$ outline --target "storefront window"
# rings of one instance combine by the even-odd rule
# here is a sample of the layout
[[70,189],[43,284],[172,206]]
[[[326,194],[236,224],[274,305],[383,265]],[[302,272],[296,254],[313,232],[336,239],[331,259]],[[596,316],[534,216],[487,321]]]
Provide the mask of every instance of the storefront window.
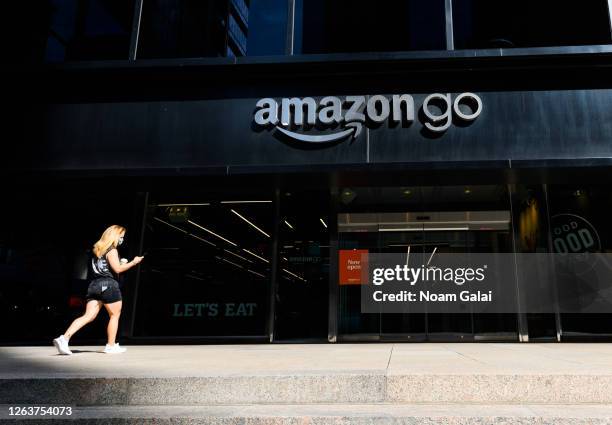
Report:
[[294,54],[374,52],[445,49],[445,9],[443,0],[423,1],[413,0],[398,2],[393,1],[341,0],[330,1],[320,0],[296,0]]
[[563,3],[553,0],[532,1],[528,0],[505,0],[501,1],[479,0],[453,0],[453,11],[454,43],[456,49],[558,46],[609,44],[611,42],[607,3],[605,0],[598,0],[576,3]]
[[[553,251],[560,254],[588,252],[595,253],[607,253],[612,252],[612,224],[610,220],[610,211],[612,207],[612,192],[609,186],[601,185],[549,185],[548,190],[550,209],[551,234]],[[576,313],[562,313],[561,321],[562,338],[603,336],[608,338],[612,333],[612,314]],[[586,278],[588,283],[589,274]]]
[[262,336],[266,334],[266,322],[269,315],[269,293],[271,280],[273,225],[273,202],[271,196],[235,194],[224,193],[177,198],[152,193],[144,238],[145,263],[143,261],[136,311],[135,336]]
[[306,190],[295,187],[283,191],[281,197],[281,212],[279,226],[279,259],[275,315],[275,339],[278,341],[302,339],[327,341],[328,323],[330,254],[330,235],[334,230],[329,211],[330,195],[328,190]]
[[47,0],[41,11],[48,11],[48,35],[46,49],[46,60],[52,62],[83,60],[128,59],[133,20],[134,6],[134,0]]

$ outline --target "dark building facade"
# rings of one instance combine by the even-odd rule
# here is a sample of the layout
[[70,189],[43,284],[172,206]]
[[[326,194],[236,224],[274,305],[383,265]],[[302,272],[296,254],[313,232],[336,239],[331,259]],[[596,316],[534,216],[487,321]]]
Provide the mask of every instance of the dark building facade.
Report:
[[[452,0],[389,2],[298,0],[120,0],[48,1],[35,10],[13,5],[12,15],[32,21],[31,32],[15,39],[8,50],[15,59],[2,71],[6,88],[2,174],[5,181],[0,236],[0,312],[2,322],[14,324],[1,336],[4,343],[44,342],[80,313],[87,285],[86,266],[88,251],[107,225],[118,223],[128,227],[124,257],[146,253],[142,266],[122,277],[124,299],[121,335],[136,342],[301,341],[542,341],[609,340],[612,336],[612,313],[575,312],[457,313],[361,313],[359,287],[341,279],[347,253],[433,253],[606,253],[612,251],[612,78],[612,38],[609,3],[601,0],[570,6],[556,2]],[[85,340],[102,336],[104,323],[98,321],[78,335]],[[518,265],[512,279],[525,279]]]

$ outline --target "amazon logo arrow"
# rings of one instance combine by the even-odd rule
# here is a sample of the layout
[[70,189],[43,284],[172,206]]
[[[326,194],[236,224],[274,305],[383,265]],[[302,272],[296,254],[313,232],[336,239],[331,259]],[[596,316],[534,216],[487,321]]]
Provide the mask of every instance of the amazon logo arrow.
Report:
[[357,138],[361,133],[363,126],[361,122],[354,121],[346,124],[345,127],[351,127],[339,132],[319,135],[310,135],[291,131],[283,128],[278,125],[274,128],[289,137],[300,141],[312,143],[329,143],[339,141],[352,135],[351,139],[353,140]]

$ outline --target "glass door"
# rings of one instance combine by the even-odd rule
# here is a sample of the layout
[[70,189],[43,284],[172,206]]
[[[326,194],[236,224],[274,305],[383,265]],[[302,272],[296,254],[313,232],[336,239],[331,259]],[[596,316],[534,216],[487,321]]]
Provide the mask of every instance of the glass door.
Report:
[[[444,187],[405,187],[345,189],[341,196],[341,212],[338,217],[339,251],[355,250],[359,252],[404,254],[409,265],[427,264],[434,255],[444,253],[471,253],[512,252],[511,214],[506,186],[481,186],[469,187],[448,186]],[[340,301],[339,334],[342,339],[365,339],[411,341],[463,341],[483,339],[518,339],[518,322],[515,314],[430,313],[393,313],[365,314],[360,312],[360,286],[340,281]]]

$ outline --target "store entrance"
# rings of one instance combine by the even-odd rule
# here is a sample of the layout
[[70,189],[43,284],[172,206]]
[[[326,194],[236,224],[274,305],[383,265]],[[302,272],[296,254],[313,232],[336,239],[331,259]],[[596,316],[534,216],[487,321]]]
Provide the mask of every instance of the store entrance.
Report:
[[[512,252],[512,237],[511,214],[506,186],[482,186],[468,187],[449,186],[445,187],[409,187],[344,189],[341,196],[342,212],[338,216],[339,250],[365,250],[369,253],[404,253],[409,264],[425,264],[432,255],[443,253],[485,253]],[[360,312],[360,285],[339,285],[339,338],[347,340],[432,341],[510,340],[518,340],[518,323],[516,314],[433,313],[367,314]]]

